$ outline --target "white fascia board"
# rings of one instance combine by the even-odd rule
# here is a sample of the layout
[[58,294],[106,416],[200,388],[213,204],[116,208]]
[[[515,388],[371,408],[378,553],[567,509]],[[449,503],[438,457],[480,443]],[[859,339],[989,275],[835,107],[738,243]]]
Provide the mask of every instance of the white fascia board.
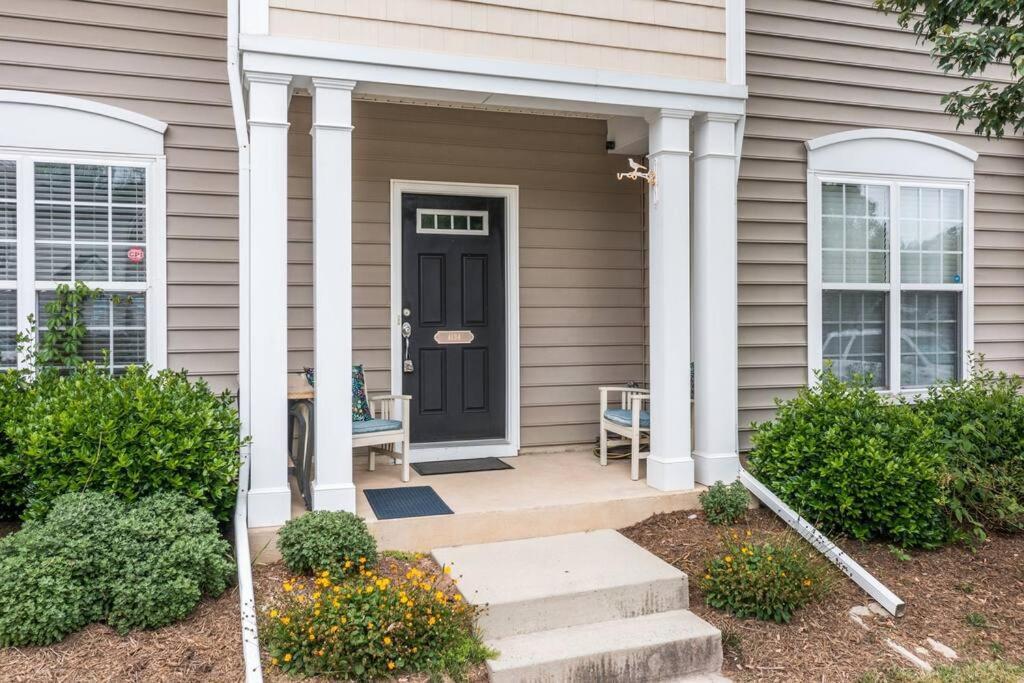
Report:
[[477,104],[580,112],[607,115],[634,115],[643,110],[674,109],[742,113],[747,95],[747,86],[713,81],[697,81],[658,76],[490,59],[269,36],[241,35],[244,70],[284,73],[300,76],[349,79],[359,82],[356,94],[394,94],[420,88],[479,93],[477,97],[462,98]]

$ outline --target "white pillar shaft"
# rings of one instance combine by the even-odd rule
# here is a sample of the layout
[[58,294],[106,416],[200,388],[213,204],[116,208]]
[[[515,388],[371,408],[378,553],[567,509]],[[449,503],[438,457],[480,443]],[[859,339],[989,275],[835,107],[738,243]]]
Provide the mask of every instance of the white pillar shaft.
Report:
[[351,415],[352,397],[351,371],[352,359],[352,137],[351,96],[354,82],[313,79],[313,190],[314,294],[314,349],[316,380],[316,415],[315,434],[316,476],[313,488],[313,508],[319,510],[355,510],[355,490],[353,484]]
[[287,151],[289,77],[276,74],[247,74],[249,82],[250,172],[250,202],[251,230],[248,259],[251,276],[247,304],[249,311],[249,329],[241,331],[250,338],[250,362],[249,395],[252,437],[248,523],[250,527],[274,526],[282,524],[290,518],[290,493],[287,470]]
[[738,370],[737,341],[738,311],[737,276],[737,221],[736,116],[707,114],[700,117],[696,130],[694,172],[694,281],[693,305],[695,382],[695,479],[702,484],[712,484],[718,481],[730,482],[738,478]]
[[694,473],[691,452],[690,399],[690,253],[690,157],[689,134],[691,112],[663,111],[650,119],[650,167],[656,173],[656,185],[649,190],[650,219],[650,374],[651,396],[651,444],[647,464],[647,481],[650,486],[663,490],[686,490],[694,487]]

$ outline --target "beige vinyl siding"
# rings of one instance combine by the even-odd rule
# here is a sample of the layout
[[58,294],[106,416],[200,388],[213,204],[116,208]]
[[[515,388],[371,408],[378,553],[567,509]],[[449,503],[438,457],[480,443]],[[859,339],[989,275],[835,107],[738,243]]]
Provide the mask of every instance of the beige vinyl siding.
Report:
[[362,45],[593,69],[601,69],[701,80],[725,80],[725,0],[717,0],[435,0],[363,0],[352,2],[313,0],[270,0],[270,33],[274,35]]
[[[521,435],[523,447],[592,442],[597,432],[597,386],[643,379],[645,351],[642,192],[637,184],[618,183],[614,176],[624,160],[605,151],[606,128],[604,121],[363,102],[355,103],[353,224],[354,246],[354,358],[365,365],[370,390],[389,390],[390,180],[395,179],[519,185],[520,196]],[[294,371],[312,363],[312,283],[310,98],[295,96],[291,103],[289,142],[289,368]]]
[[892,19],[872,8],[869,0],[747,0],[747,62],[750,93],[739,190],[740,404],[741,446],[749,445],[749,422],[771,417],[774,397],[789,397],[807,381],[806,318],[806,139],[863,126],[903,128],[940,135],[980,152],[976,166],[975,259],[975,349],[986,354],[992,367],[1024,373],[1024,141],[1020,137],[1000,141],[978,138],[967,128],[957,132],[954,121],[941,110],[940,95],[968,84],[964,80],[938,72],[924,49]]
[[187,368],[192,375],[206,377],[215,388],[237,388],[238,358],[238,250],[237,151],[226,71],[226,6],[224,0],[131,0],[4,0],[0,5],[0,88],[40,91],[100,101],[153,117],[169,124],[165,137],[167,188],[168,363],[171,368]]

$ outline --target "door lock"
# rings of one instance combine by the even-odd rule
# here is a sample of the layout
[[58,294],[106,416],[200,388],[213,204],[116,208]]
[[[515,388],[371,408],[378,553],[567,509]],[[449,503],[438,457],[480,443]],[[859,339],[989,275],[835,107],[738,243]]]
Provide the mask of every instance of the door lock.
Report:
[[[409,374],[414,371],[413,362],[409,356],[410,352],[410,340],[412,329],[410,323],[407,321],[402,323],[401,332],[404,339],[404,350],[403,373]],[[404,309],[403,313],[407,316],[410,314],[409,309]]]

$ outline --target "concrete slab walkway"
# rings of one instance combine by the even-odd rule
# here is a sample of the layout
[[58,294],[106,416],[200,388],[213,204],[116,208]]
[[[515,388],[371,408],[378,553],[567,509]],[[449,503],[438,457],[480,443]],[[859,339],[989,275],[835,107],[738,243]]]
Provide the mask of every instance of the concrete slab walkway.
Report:
[[488,665],[491,679],[496,682],[536,683],[718,680],[722,661],[721,632],[688,610],[687,576],[611,529],[547,537],[435,549],[433,555],[437,562],[450,567],[467,602],[482,609],[478,624],[488,645],[502,654]]

